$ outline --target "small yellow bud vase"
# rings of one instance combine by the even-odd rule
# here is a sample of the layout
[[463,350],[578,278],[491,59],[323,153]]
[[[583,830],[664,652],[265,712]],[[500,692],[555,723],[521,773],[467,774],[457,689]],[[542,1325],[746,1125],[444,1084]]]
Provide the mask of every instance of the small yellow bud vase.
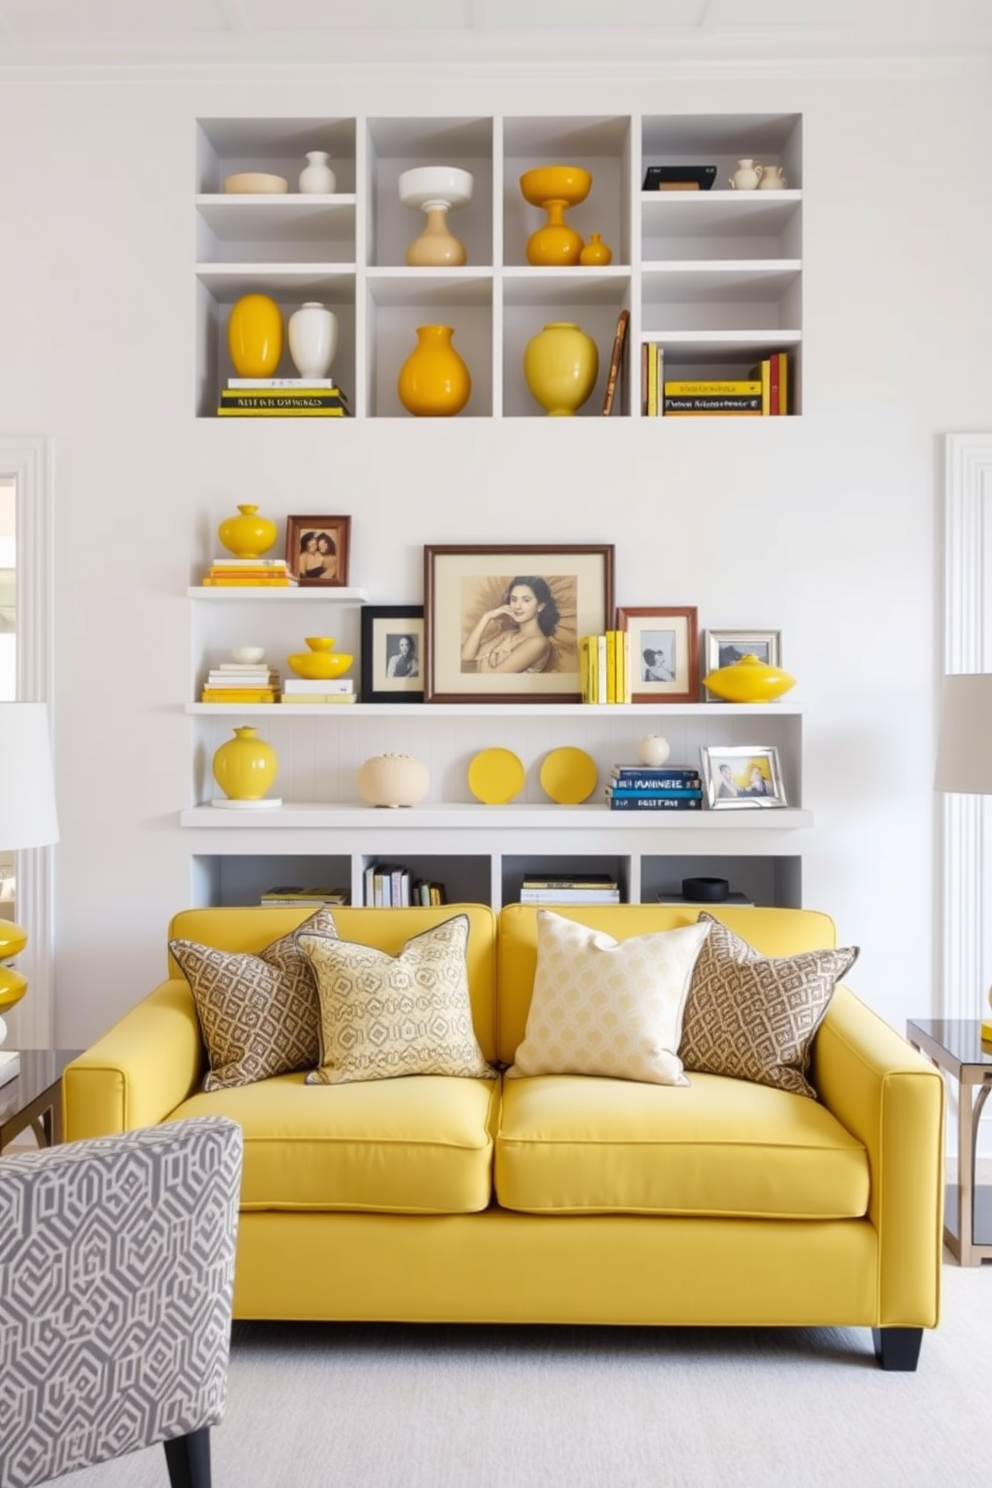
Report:
[[795,685],[795,678],[779,668],[765,664],[755,654],[747,654],[737,661],[710,672],[704,679],[704,686],[717,697],[729,702],[746,703],[768,702],[776,700]]
[[238,506],[239,515],[226,518],[218,527],[218,537],[225,548],[238,558],[252,559],[260,557],[274,545],[277,537],[277,528],[274,521],[258,515],[258,505],[243,504]]
[[528,342],[524,354],[524,375],[530,392],[550,417],[572,415],[587,401],[595,386],[598,374],[598,352],[595,342],[574,323],[550,323]]
[[278,305],[270,296],[258,293],[251,293],[241,297],[232,308],[228,322],[228,343],[231,360],[239,377],[270,377],[275,375],[281,358],[283,346],[283,317]]
[[605,266],[611,264],[613,256],[612,250],[603,242],[599,233],[591,233],[589,240],[583,248],[579,256],[580,264],[584,266]]
[[[278,770],[278,758],[274,748],[258,737],[255,727],[241,726],[234,729],[234,738],[221,745],[213,755],[212,768],[215,779],[229,801],[247,805],[260,803],[270,787],[274,784]],[[272,800],[264,804],[278,804]]]
[[397,390],[400,401],[409,412],[417,416],[450,416],[459,413],[469,401],[472,384],[468,367],[452,345],[453,327],[439,325],[417,327],[418,345],[403,364],[398,377]]

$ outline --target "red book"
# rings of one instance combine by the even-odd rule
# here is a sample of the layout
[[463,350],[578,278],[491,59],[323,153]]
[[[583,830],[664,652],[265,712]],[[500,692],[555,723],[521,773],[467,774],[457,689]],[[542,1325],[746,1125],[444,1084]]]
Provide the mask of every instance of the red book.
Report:
[[781,413],[780,399],[781,353],[774,353],[770,355],[769,384],[769,415],[777,415]]

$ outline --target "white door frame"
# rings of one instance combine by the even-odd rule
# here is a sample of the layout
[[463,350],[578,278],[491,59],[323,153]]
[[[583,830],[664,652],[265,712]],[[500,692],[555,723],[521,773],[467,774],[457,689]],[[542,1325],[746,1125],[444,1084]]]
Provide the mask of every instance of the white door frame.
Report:
[[[15,480],[16,499],[15,518],[17,606],[16,684],[18,701],[48,702],[53,742],[55,737],[53,686],[54,631],[52,570],[54,517],[53,442],[44,436],[0,435],[0,475]],[[27,996],[8,1014],[11,1047],[50,1047],[54,1044],[55,1008],[54,966],[54,853],[58,848],[40,848],[16,853],[16,918],[29,932],[28,945],[19,959],[19,968],[29,981]]]

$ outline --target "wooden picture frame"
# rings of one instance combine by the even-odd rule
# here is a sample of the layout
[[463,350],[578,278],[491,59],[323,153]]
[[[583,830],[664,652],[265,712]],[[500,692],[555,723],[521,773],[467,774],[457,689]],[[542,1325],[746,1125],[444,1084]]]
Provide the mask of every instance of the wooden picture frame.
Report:
[[629,634],[631,697],[632,703],[651,703],[663,700],[671,702],[697,702],[699,694],[697,607],[617,607],[617,628]]
[[425,640],[425,702],[581,702],[579,643],[581,636],[606,632],[613,612],[614,548],[612,544],[524,544],[516,545],[431,545],[424,548]]
[[296,578],[301,587],[347,587],[349,580],[351,517],[338,515],[287,516],[286,541],[286,560],[289,573]]
[[424,699],[424,607],[420,605],[366,605],[361,610],[361,701],[375,703],[422,703]]

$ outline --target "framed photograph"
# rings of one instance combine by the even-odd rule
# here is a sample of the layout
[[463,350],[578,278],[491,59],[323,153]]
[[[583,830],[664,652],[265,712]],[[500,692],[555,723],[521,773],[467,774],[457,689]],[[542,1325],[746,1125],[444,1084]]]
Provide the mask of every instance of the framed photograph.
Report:
[[361,702],[423,702],[424,606],[399,605],[387,606],[363,605],[361,612]]
[[696,702],[699,694],[697,611],[695,607],[619,607],[617,611],[617,629],[629,632],[631,697],[633,703],[648,703],[664,699],[674,702]]
[[702,774],[708,807],[715,809],[768,808],[787,806],[777,748],[762,746],[703,746],[700,751]]
[[427,702],[580,702],[579,641],[584,635],[604,633],[613,614],[614,545],[550,545],[425,546],[425,698]]
[[286,560],[290,574],[296,577],[301,586],[315,586],[341,587],[348,585],[351,516],[289,516],[287,520],[286,539]]
[[[749,653],[755,655],[767,666],[781,667],[781,632],[777,630],[750,630],[744,629],[722,630],[708,629],[705,633],[702,668],[703,677],[725,665],[733,664]],[[707,689],[708,700],[715,700]]]

